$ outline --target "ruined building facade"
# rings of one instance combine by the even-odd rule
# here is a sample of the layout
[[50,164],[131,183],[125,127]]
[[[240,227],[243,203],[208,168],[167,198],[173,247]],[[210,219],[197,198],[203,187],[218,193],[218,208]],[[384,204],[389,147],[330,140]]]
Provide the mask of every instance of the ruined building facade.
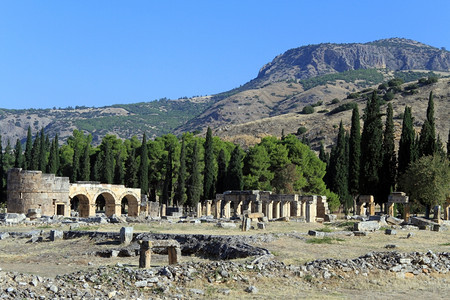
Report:
[[84,182],[70,183],[68,177],[58,177],[53,174],[45,174],[40,171],[30,171],[19,168],[15,168],[8,171],[7,192],[7,202],[8,212],[13,213],[28,213],[37,211],[41,214],[50,216],[54,215],[71,216],[71,211],[77,211],[80,217],[86,217],[95,216],[96,212],[101,211],[110,216],[114,214],[119,216],[124,213],[130,216],[136,216],[140,214],[141,194],[141,189],[127,188],[123,185],[103,184],[96,182]]

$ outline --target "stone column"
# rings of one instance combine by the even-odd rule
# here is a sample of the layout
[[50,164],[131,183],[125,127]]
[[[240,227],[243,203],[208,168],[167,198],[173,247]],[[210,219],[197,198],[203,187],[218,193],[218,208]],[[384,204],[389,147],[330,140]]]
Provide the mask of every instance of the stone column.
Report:
[[394,203],[388,202],[387,209],[388,207],[388,215],[395,217],[394,212]]
[[403,218],[405,222],[408,222],[410,217],[410,207],[409,203],[404,203],[403,206]]
[[263,213],[263,208],[262,201],[255,201],[254,205],[255,207],[254,212]]
[[273,201],[267,201],[265,204],[265,213],[266,217],[270,220],[271,219],[273,219]]
[[235,201],[234,204],[235,209],[234,212],[234,216],[236,216],[236,217],[241,215],[242,213],[242,201]]
[[370,216],[374,216],[375,214],[375,204],[374,202],[370,202],[369,204],[368,202],[368,215]]
[[274,201],[273,204],[273,218],[276,219],[280,218],[280,201]]
[[206,216],[208,216],[212,215],[211,208],[212,204],[212,200],[206,200]]
[[442,206],[438,205],[434,207],[434,216],[433,221],[434,221],[439,224],[441,223],[441,207]]
[[214,217],[216,218],[220,218],[222,216],[221,213],[221,206],[222,200],[217,200],[215,201],[214,212]]
[[168,249],[168,255],[169,265],[176,264],[178,263],[178,254],[177,247],[173,246],[169,246]]
[[166,204],[161,204],[160,210],[161,208],[160,215],[161,217],[165,217],[166,215]]
[[291,203],[291,216],[296,217],[300,217],[301,215],[301,201],[297,200],[292,202]]
[[151,252],[152,242],[147,240],[142,240],[140,243],[140,251],[139,264],[139,268],[143,268],[147,269],[150,268],[151,258]]
[[202,216],[202,203],[200,202],[198,202],[197,205],[196,217],[199,218]]
[[252,200],[248,200],[247,205],[247,209],[249,212],[250,213],[254,212],[252,211],[253,207],[253,202]]
[[289,206],[288,208],[289,203],[288,201],[285,201],[281,202],[281,217],[289,217],[290,215],[289,210]]
[[444,203],[444,220],[448,220],[446,221],[450,220],[450,204],[448,201],[445,205]]
[[317,198],[314,196],[310,196],[306,202],[306,222],[314,222],[316,221],[317,211]]
[[229,219],[231,216],[230,201],[225,201],[225,203],[223,211],[224,218]]

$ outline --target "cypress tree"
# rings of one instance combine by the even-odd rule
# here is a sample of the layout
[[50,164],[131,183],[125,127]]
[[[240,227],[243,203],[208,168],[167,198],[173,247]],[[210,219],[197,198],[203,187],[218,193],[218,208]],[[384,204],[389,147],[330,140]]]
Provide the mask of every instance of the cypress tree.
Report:
[[413,126],[413,118],[411,112],[411,107],[406,106],[404,111],[401,136],[399,143],[398,158],[398,174],[403,174],[406,170],[411,162],[414,161],[415,141],[415,132]]
[[14,153],[15,151],[15,156],[14,167],[17,168],[23,168],[23,163],[24,165],[23,158],[22,147],[21,143],[19,139],[18,140],[17,138]]
[[138,185],[138,180],[137,176],[138,168],[136,159],[135,154],[136,156],[136,152],[134,148],[132,148],[130,152],[126,161],[125,183],[126,186],[132,188],[136,188]]
[[192,156],[190,168],[190,175],[188,180],[187,193],[187,202],[190,207],[195,207],[199,201],[202,191],[201,175],[199,163],[200,160],[199,155],[198,144],[195,140]]
[[39,135],[36,135],[33,145],[31,149],[31,159],[30,170],[39,170],[40,152],[40,139]]
[[104,144],[103,153],[103,166],[102,170],[103,180],[104,183],[112,184],[113,183],[114,175],[114,159],[112,150],[112,146],[110,140],[106,139]]
[[171,197],[172,199],[173,177],[173,162],[174,150],[171,144],[168,144],[168,152],[166,164],[166,170],[165,174],[163,187],[162,200],[166,205],[170,205]]
[[420,135],[418,147],[419,153],[419,157],[432,155],[437,151],[436,142],[435,124],[434,117],[434,103],[432,90],[429,95],[429,99],[428,104],[426,118],[425,122],[423,124]]
[[117,184],[124,184],[124,178],[125,174],[124,173],[124,169],[122,156],[122,152],[123,151],[119,150],[116,157],[115,171],[114,174],[114,183]]
[[186,189],[186,178],[187,174],[186,169],[186,155],[185,136],[183,136],[182,139],[181,149],[180,156],[180,165],[178,174],[176,191],[174,196],[174,200],[176,204],[176,206],[182,205],[186,202],[187,198]]
[[209,199],[213,199],[215,194],[214,175],[215,175],[214,164],[213,142],[212,137],[212,132],[209,126],[206,135],[206,139],[204,145],[204,173],[203,196],[203,200]]
[[348,186],[350,194],[354,197],[354,203],[359,192],[359,179],[360,171],[361,141],[361,137],[359,115],[359,110],[357,106],[352,110],[352,119],[350,132],[349,143],[349,158],[348,181]]
[[5,192],[5,179],[4,162],[5,161],[3,152],[2,143],[2,137],[0,133],[0,199],[1,199],[5,198],[3,197]]
[[319,159],[325,163],[328,164],[329,162],[329,157],[326,152],[322,141],[320,144],[319,155]]
[[447,157],[450,161],[450,128],[449,130],[447,144]]
[[336,146],[334,148],[331,156],[330,157],[330,171],[332,175],[331,180],[331,184],[330,189],[338,195],[341,203],[344,207],[346,212],[348,211],[348,206],[347,201],[349,197],[348,192],[348,153],[346,150],[347,146],[346,139],[346,135],[342,121],[340,123]]
[[43,172],[47,171],[46,170],[47,162],[47,149],[48,149],[46,145],[46,137],[44,132],[44,128],[42,128],[40,132],[40,136],[39,153],[39,164],[38,168]]
[[377,198],[377,189],[379,185],[379,173],[382,162],[382,134],[383,136],[381,116],[379,108],[379,103],[376,91],[374,91],[367,103],[363,118],[364,124],[361,139],[360,188],[360,193],[368,195],[373,195]]
[[102,164],[103,162],[102,161],[101,152],[97,152],[93,154],[92,153],[90,161],[95,163],[92,164],[91,179],[93,181],[101,181]]
[[80,169],[80,179],[83,181],[89,181],[90,179],[90,172],[91,168],[90,161],[90,144],[91,143],[87,142],[84,148],[83,154],[81,158]]
[[217,161],[218,167],[218,171],[216,185],[216,189],[217,193],[223,193],[225,190],[226,173],[227,169],[227,164],[225,154],[225,150],[221,149],[218,156]]
[[227,171],[227,178],[226,183],[227,181],[226,189],[229,190],[242,190],[243,188],[243,180],[242,161],[242,157],[240,147],[236,145],[231,155],[231,156]]
[[59,161],[59,150],[57,142],[57,134],[54,139],[52,141],[50,149],[49,160],[47,167],[47,172],[51,174],[57,174],[59,166],[58,159]]
[[391,103],[389,103],[387,108],[385,128],[383,139],[383,160],[380,179],[380,184],[379,191],[381,199],[381,202],[387,202],[389,194],[394,190],[396,181],[396,169],[397,159],[396,157],[394,140],[395,138],[393,118],[393,109]]
[[80,172],[80,156],[81,156],[79,148],[77,144],[74,144],[74,150],[72,162],[72,172],[70,178],[71,182],[75,182],[78,180]]
[[25,157],[24,164],[24,168],[25,170],[29,170],[31,169],[32,153],[32,142],[33,144],[31,130],[30,125],[28,128],[27,135],[25,151],[24,155]]
[[140,155],[140,162],[138,176],[142,194],[147,196],[148,192],[149,185],[148,178],[148,168],[149,164],[148,159],[148,151],[146,138],[146,134],[144,133],[143,135],[141,148]]

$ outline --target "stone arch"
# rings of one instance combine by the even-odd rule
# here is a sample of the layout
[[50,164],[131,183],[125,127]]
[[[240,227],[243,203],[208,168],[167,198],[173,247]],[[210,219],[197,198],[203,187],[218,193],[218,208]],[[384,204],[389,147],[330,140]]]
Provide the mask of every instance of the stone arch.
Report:
[[104,198],[105,202],[105,213],[108,217],[114,214],[119,215],[120,215],[120,204],[118,204],[115,195],[112,191],[104,189],[97,192],[94,198],[93,198],[95,202],[96,202],[100,195]]
[[80,217],[86,218],[90,216],[91,214],[91,204],[89,199],[87,195],[80,193],[76,194],[75,194],[70,197],[70,202],[71,210],[77,211]]
[[126,202],[127,209],[126,213],[130,216],[138,216],[139,212],[139,203],[138,199],[139,199],[138,195],[130,191],[128,191],[124,193],[119,197],[121,204],[121,208],[123,208],[123,206]]

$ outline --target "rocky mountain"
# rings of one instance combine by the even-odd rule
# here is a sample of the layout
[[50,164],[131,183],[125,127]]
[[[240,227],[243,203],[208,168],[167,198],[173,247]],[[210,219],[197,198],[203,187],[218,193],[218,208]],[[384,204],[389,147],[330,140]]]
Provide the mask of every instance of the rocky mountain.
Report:
[[[257,77],[239,88],[213,96],[173,100],[163,99],[156,101],[97,108],[82,107],[40,110],[12,110],[0,109],[0,131],[4,144],[9,139],[13,145],[17,139],[24,140],[29,125],[34,134],[43,127],[50,136],[58,133],[63,142],[76,128],[92,134],[94,143],[98,143],[105,134],[115,134],[122,138],[129,138],[134,135],[141,136],[145,131],[151,138],[171,132],[178,134],[187,131],[204,132],[209,125],[217,135],[244,145],[258,142],[261,136],[296,133],[300,127],[305,127],[308,138],[330,144],[335,135],[335,127],[341,117],[345,123],[349,110],[336,114],[328,114],[334,109],[347,103],[355,102],[360,104],[360,110],[364,107],[365,95],[382,83],[396,77],[402,77],[406,82],[429,76],[443,76],[436,84],[416,87],[412,95],[405,84],[392,100],[399,105],[396,115],[400,114],[405,104],[412,106],[418,129],[421,124],[426,106],[424,107],[430,88],[434,91],[440,107],[436,110],[441,120],[449,117],[449,81],[444,77],[450,74],[450,52],[410,40],[394,38],[362,44],[322,44],[305,46],[289,50],[261,68]],[[438,121],[438,131],[446,141],[449,123]],[[314,113],[305,115],[302,110],[313,105]],[[380,91],[381,98],[386,91]]]

